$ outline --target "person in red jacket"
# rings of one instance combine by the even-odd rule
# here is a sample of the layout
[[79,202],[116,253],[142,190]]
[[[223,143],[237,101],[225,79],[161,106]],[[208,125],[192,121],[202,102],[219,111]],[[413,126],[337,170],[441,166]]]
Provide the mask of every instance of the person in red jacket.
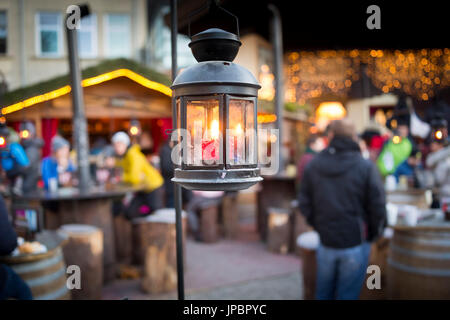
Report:
[[[0,264],[0,300],[12,299],[25,300],[32,300],[32,294],[27,284],[8,266]],[[6,205],[2,197],[0,195],[0,256],[10,254],[17,246],[17,236],[12,226],[9,221]]]

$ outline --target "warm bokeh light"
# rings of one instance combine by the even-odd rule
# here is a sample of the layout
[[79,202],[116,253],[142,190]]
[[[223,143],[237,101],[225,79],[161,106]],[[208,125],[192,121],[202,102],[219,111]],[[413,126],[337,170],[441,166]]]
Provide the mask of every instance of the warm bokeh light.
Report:
[[316,111],[316,118],[324,118],[330,120],[335,120],[344,118],[346,115],[346,110],[342,104],[343,103],[337,102],[322,102],[319,106]]
[[30,134],[28,130],[22,130],[20,133],[20,138],[25,139],[29,138]]
[[[87,87],[105,82],[120,77],[126,77],[138,83],[143,86],[171,97],[172,93],[170,88],[160,83],[152,81],[128,69],[118,69],[94,77],[82,80],[81,84],[83,87]],[[5,115],[18,111],[22,109],[36,104],[42,102],[54,99],[63,95],[68,94],[71,90],[71,86],[68,85],[41,95],[36,96],[14,104],[7,106],[2,109],[2,114]]]
[[0,147],[4,147],[6,143],[6,141],[4,137],[0,137]]
[[437,130],[435,133],[435,138],[439,140],[441,140],[443,137],[443,132],[441,130]]
[[361,73],[366,72],[372,83],[384,93],[388,93],[396,89],[400,89],[407,94],[424,101],[430,100],[440,88],[450,86],[450,49],[395,50],[333,50],[292,52],[287,55],[286,64],[286,94],[290,101],[296,101],[301,104],[325,94],[329,94],[346,97],[352,84],[359,79]]
[[134,136],[138,135],[139,133],[139,128],[135,126],[132,126],[130,129],[130,134]]
[[392,140],[394,144],[399,144],[401,141],[401,137],[397,135],[393,137]]
[[274,74],[270,72],[270,67],[265,64],[260,67],[259,81],[261,88],[258,93],[259,98],[264,100],[271,101],[273,100],[275,95],[274,80]]
[[277,120],[277,116],[274,114],[269,114],[259,113],[257,116],[257,122],[260,124],[267,123],[271,123],[276,121]]

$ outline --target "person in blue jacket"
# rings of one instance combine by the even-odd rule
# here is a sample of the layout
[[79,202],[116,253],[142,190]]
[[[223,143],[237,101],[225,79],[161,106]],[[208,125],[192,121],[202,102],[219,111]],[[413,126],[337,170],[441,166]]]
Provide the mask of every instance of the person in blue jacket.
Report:
[[56,179],[57,186],[66,185],[69,181],[73,172],[75,171],[75,167],[70,159],[70,146],[69,142],[60,136],[57,135],[53,138],[51,143],[52,155],[44,158],[41,164],[41,168],[42,178],[44,182],[45,189],[48,190],[50,189],[50,183],[51,179]]
[[2,143],[0,145],[0,149],[1,167],[5,172],[9,180],[13,183],[16,179],[24,174],[30,164],[29,160],[24,149],[19,142],[18,134],[13,130],[4,125],[0,127],[0,138]]
[[422,169],[420,157],[421,157],[419,150],[418,150],[414,148],[409,157],[400,164],[397,168],[394,173],[396,179],[398,183],[400,176],[405,176],[412,180],[415,186],[419,185],[418,184],[416,173],[416,169]]

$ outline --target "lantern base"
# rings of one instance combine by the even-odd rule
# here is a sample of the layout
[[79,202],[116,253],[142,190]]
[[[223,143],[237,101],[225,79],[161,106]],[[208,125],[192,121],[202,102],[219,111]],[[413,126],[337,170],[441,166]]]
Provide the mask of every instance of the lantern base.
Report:
[[264,179],[259,174],[259,168],[229,169],[201,170],[183,170],[176,167],[172,181],[179,184],[187,189],[192,190],[215,191],[234,191],[246,189]]

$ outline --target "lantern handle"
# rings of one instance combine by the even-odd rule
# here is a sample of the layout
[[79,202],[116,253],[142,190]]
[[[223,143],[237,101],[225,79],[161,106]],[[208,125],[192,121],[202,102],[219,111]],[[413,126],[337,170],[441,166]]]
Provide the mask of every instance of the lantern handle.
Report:
[[240,38],[239,25],[239,21],[238,17],[229,11],[218,5],[218,0],[208,0],[205,5],[199,8],[193,12],[188,16],[188,35],[190,39],[192,39],[191,32],[191,21],[192,17],[193,17],[201,12],[206,8],[208,8],[210,13],[212,8],[220,9],[229,15],[233,17],[236,21],[236,29],[238,38]]

